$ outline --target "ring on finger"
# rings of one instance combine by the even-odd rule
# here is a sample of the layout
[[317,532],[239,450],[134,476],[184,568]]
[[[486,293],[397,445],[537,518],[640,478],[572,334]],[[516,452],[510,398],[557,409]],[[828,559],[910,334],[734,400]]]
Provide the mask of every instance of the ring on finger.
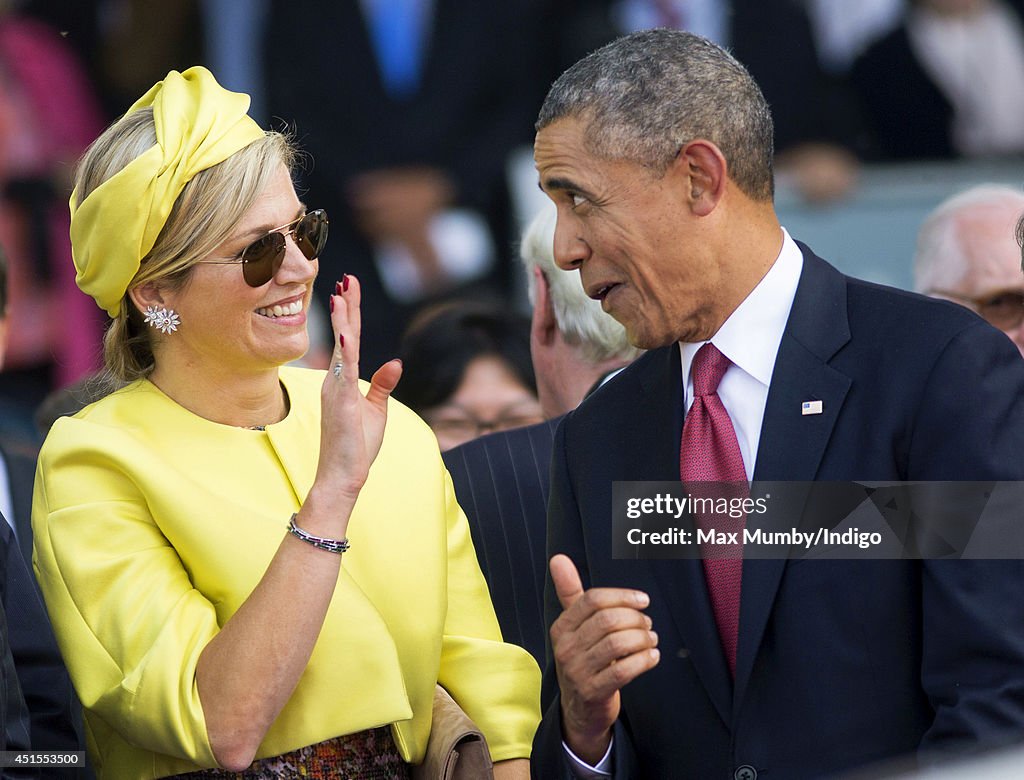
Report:
[[340,360],[334,364],[332,371],[333,375],[340,380],[343,368],[343,364]]

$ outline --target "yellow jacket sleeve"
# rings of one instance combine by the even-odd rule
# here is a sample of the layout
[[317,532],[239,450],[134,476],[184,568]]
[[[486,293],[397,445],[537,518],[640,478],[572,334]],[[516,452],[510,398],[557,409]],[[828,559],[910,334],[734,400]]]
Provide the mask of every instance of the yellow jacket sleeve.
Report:
[[33,513],[36,569],[60,646],[82,704],[118,729],[126,739],[147,750],[178,756],[211,766],[215,764],[193,675],[200,653],[218,629],[214,606],[193,587],[174,549],[155,524],[143,497],[117,458],[88,445],[93,437],[111,435],[82,420],[61,420],[57,446],[43,448],[37,473]]
[[445,491],[448,557],[448,608],[444,628],[439,682],[450,692],[485,735],[494,761],[529,757],[534,733],[540,718],[540,671],[534,659],[526,650],[515,645],[502,643],[500,631],[474,548],[467,519],[457,503],[450,477],[445,471]]

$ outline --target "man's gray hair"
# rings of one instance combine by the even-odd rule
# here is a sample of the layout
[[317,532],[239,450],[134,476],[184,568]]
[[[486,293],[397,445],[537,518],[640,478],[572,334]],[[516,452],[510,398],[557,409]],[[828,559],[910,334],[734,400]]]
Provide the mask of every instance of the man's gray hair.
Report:
[[713,142],[726,157],[730,177],[743,192],[758,201],[770,200],[773,195],[773,124],[769,107],[749,72],[732,56],[712,42],[690,33],[658,28],[621,37],[574,64],[554,82],[542,106],[536,126],[537,131],[564,117],[585,121],[587,150],[601,158],[631,160],[662,174],[683,145],[700,138]]
[[630,344],[623,326],[612,317],[604,312],[599,301],[593,300],[586,295],[577,272],[562,270],[556,266],[553,255],[553,246],[557,211],[553,203],[547,203],[531,222],[523,233],[520,249],[520,256],[527,273],[530,304],[536,304],[536,281],[532,272],[534,267],[539,268],[546,279],[554,316],[558,329],[567,343],[579,347],[584,359],[597,365],[611,359],[632,361],[644,351]]
[[[959,217],[969,210],[978,210],[1013,204],[1024,214],[1024,192],[1009,186],[996,184],[982,184],[963,191],[944,200],[923,221],[918,233],[913,264],[914,291],[926,293],[941,291],[953,291],[963,280],[969,271],[964,248],[960,235]],[[1018,222],[1015,232],[1019,242],[1021,226]]]

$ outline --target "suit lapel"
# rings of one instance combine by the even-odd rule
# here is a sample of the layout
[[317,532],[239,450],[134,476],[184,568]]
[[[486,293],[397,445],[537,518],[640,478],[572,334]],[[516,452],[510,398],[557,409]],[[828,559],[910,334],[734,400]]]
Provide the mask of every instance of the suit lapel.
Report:
[[[649,568],[658,592],[651,593],[652,606],[657,598],[666,605],[692,664],[724,723],[730,724],[732,688],[730,676],[720,644],[707,590],[701,560],[648,560],[640,563]],[[638,446],[628,451],[643,453],[637,472],[645,475],[644,480],[673,482],[679,480],[679,450],[683,417],[683,395],[679,349],[672,344],[640,376],[645,414],[634,416],[630,421]],[[677,660],[665,658],[661,664],[668,664]]]
[[[754,477],[755,481],[814,481],[851,383],[850,378],[829,366],[828,361],[850,338],[846,301],[846,285],[843,276],[800,244],[805,259],[799,285],[775,363],[763,421]],[[744,562],[734,705],[738,706],[745,691],[786,563],[781,560],[748,560]],[[801,408],[803,401],[821,401],[821,414],[802,415]]]

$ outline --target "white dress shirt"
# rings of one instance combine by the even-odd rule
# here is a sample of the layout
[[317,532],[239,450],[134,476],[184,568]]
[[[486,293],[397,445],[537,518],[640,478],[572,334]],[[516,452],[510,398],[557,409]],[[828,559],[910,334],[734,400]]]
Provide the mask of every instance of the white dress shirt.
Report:
[[[752,479],[769,388],[778,350],[792,306],[803,265],[802,253],[786,230],[782,228],[783,244],[779,256],[762,279],[728,318],[710,340],[731,362],[718,387],[718,394],[733,423],[748,480]],[[612,777],[612,744],[597,766],[591,766],[575,755],[563,741],[563,746],[575,777],[585,780]],[[689,410],[693,400],[693,386],[690,369],[694,355],[705,342],[693,343],[679,342],[683,378],[685,411]]]
[[[752,479],[768,392],[776,357],[798,284],[803,262],[802,254],[788,233],[783,229],[783,246],[777,259],[762,279],[728,318],[710,340],[732,363],[719,383],[718,394],[733,423],[748,480]],[[707,342],[691,343],[680,342],[681,367],[685,391],[685,409],[687,413],[693,401],[693,385],[690,368],[694,355]]]

